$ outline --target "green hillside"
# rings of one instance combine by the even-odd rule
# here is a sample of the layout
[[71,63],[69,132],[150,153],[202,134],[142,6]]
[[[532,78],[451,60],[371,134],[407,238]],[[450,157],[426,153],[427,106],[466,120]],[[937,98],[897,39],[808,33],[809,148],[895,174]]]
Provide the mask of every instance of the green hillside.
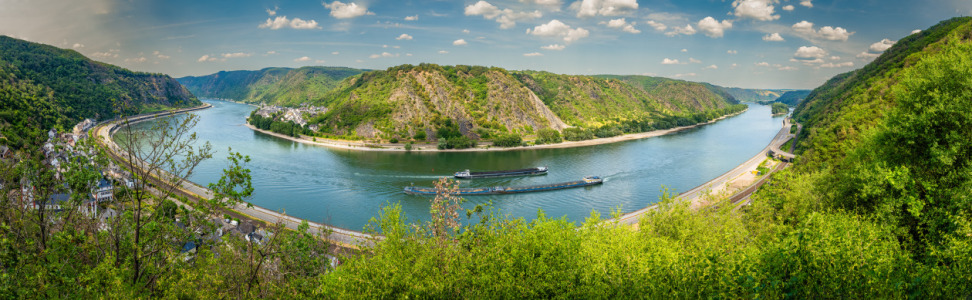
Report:
[[190,91],[198,97],[227,99],[249,103],[257,103],[288,106],[296,106],[302,103],[314,102],[321,98],[324,94],[337,86],[345,78],[362,73],[364,70],[339,67],[303,67],[298,69],[284,68],[267,68],[256,71],[224,71],[209,75],[196,77],[190,76],[176,79]]
[[761,102],[772,101],[776,99],[788,90],[770,89],[751,89],[731,87],[719,87],[720,89],[741,101],[756,102]]
[[46,137],[44,133],[54,126],[66,130],[85,118],[108,119],[123,114],[131,114],[168,108],[193,106],[202,104],[177,82],[166,75],[135,72],[115,66],[91,60],[74,51],[12,38],[0,35],[0,123],[0,132],[5,140],[0,143],[18,148],[30,144],[36,144]]
[[[328,106],[328,113],[312,121],[322,125],[322,131],[329,134],[358,136],[368,138],[409,138],[417,134],[432,137],[445,124],[455,123],[462,134],[473,139],[510,133],[528,135],[543,129],[561,130],[569,126],[588,128],[612,127],[617,132],[645,131],[663,119],[665,124],[676,123],[675,117],[692,118],[691,124],[723,115],[729,110],[741,108],[731,106],[734,100],[712,92],[701,84],[649,77],[624,77],[612,78],[588,76],[559,75],[546,72],[518,71],[472,66],[445,66],[423,64],[418,66],[404,65],[347,78],[335,89],[325,94],[320,100],[310,103]],[[650,80],[659,82],[654,84],[644,83]]]
[[792,107],[796,106],[808,96],[811,92],[811,90],[798,90],[794,91],[788,91],[784,93],[779,97],[772,102],[782,103]]

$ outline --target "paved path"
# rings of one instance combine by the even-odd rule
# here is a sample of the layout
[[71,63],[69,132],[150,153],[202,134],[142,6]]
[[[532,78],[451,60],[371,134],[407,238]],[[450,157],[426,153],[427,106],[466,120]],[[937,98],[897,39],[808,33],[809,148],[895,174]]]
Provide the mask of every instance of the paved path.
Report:
[[[712,180],[680,194],[676,197],[676,201],[688,201],[691,203],[695,203],[699,201],[711,191],[715,188],[729,184],[732,180],[747,172],[756,169],[768,156],[770,150],[777,154],[792,158],[792,154],[780,151],[778,148],[796,135],[789,133],[791,122],[789,117],[784,119],[781,130],[777,134],[770,143],[757,154],[733,169]],[[658,208],[657,204],[620,216],[616,221],[620,223],[630,225],[637,224],[640,217],[648,212]],[[751,193],[756,190],[752,187],[742,190],[745,192]],[[761,180],[765,180],[770,174],[766,174]],[[737,193],[733,198],[740,197]],[[756,184],[761,185],[763,181],[761,181]],[[774,171],[780,169],[775,167]]]
[[[324,229],[328,234],[322,238],[342,245],[354,247],[361,246],[370,246],[376,238],[381,238],[381,236],[375,236],[365,233],[326,225],[314,222],[307,221],[310,227],[310,232],[317,233]],[[243,204],[228,208],[249,218],[272,224],[280,222],[290,229],[296,230],[303,220],[261,207],[254,205],[250,208]],[[115,143],[111,137],[120,127],[121,120],[113,120],[100,124],[95,130],[96,136],[116,158],[124,158],[126,153]],[[179,190],[184,194],[201,199],[212,199],[214,194],[211,190],[187,180],[180,180]],[[150,120],[158,117],[204,109],[212,107],[208,104],[200,107],[169,112],[138,116],[129,118],[129,124]],[[163,172],[154,176],[167,177],[172,175]],[[138,164],[144,165],[144,162]]]

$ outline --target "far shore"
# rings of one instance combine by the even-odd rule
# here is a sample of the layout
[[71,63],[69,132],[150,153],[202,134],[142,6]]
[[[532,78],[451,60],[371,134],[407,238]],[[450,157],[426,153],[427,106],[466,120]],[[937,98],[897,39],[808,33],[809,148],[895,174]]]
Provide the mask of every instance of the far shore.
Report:
[[[411,151],[416,152],[475,152],[498,151],[512,151],[542,149],[552,149],[581,147],[614,143],[655,137],[669,134],[709,124],[713,123],[726,118],[738,115],[749,110],[748,108],[742,111],[720,117],[704,123],[639,133],[626,134],[618,136],[579,141],[565,141],[560,143],[512,147],[494,147],[490,145],[480,145],[476,147],[464,149],[451,149],[441,150],[437,148],[437,144],[429,143],[413,144]],[[276,133],[266,130],[259,129],[244,121],[244,125],[252,130],[280,138],[290,140],[295,142],[338,149],[362,151],[383,151],[406,152],[404,143],[392,144],[380,144],[357,141],[350,141],[316,138],[305,136],[298,138]]]

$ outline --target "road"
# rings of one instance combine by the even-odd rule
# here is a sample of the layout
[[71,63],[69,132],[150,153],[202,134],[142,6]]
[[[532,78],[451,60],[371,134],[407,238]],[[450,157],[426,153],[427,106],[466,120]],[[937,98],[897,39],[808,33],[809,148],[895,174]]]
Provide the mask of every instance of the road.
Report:
[[[329,241],[347,247],[373,246],[374,241],[383,237],[355,231],[326,225],[314,222],[307,221],[310,227],[310,232],[317,233],[323,231],[327,234],[323,238]],[[281,223],[288,229],[296,230],[303,220],[261,207],[253,205],[250,207],[243,204],[227,208],[238,215],[269,224]],[[112,120],[98,125],[94,130],[99,140],[119,162],[124,161],[126,152],[117,145],[111,137],[120,127],[120,120]],[[191,199],[213,199],[214,192],[185,179],[179,181],[178,191]],[[129,124],[150,120],[158,117],[193,111],[212,107],[207,104],[196,108],[180,110],[172,112],[138,116],[129,119]],[[160,178],[172,177],[163,171],[152,175]],[[140,167],[145,167],[144,161],[136,164]],[[163,184],[156,179],[154,184]]]
[[[768,145],[757,154],[733,169],[711,180],[688,191],[681,193],[676,196],[676,201],[688,201],[692,203],[698,202],[714,188],[729,184],[732,180],[746,173],[756,169],[768,156],[771,150],[777,155],[792,159],[794,155],[782,151],[778,148],[791,139],[795,137],[795,134],[790,134],[790,130],[791,122],[789,117],[784,119],[781,129]],[[623,215],[616,220],[618,223],[630,225],[638,223],[639,218],[648,212],[657,209],[658,205],[652,205],[645,208]],[[766,174],[760,181],[732,197],[733,198],[740,198],[747,197],[774,172],[782,168],[778,167],[772,170],[770,174]]]

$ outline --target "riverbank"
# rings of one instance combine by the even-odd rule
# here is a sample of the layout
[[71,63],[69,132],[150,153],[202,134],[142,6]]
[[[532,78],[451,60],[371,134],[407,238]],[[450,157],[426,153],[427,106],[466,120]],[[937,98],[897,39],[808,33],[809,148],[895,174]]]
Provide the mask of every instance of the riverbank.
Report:
[[254,131],[295,142],[312,145],[345,150],[368,151],[386,151],[403,152],[407,151],[420,152],[472,152],[505,151],[570,148],[591,146],[615,143],[661,136],[714,123],[721,120],[742,114],[748,110],[748,108],[742,111],[720,117],[707,122],[667,129],[639,133],[625,134],[619,136],[578,141],[566,141],[561,143],[512,147],[494,147],[490,145],[480,145],[474,148],[462,149],[438,149],[436,144],[429,143],[413,144],[411,150],[406,150],[404,144],[379,144],[354,141],[347,141],[326,139],[303,136],[297,138],[257,128],[244,121],[244,125]]

